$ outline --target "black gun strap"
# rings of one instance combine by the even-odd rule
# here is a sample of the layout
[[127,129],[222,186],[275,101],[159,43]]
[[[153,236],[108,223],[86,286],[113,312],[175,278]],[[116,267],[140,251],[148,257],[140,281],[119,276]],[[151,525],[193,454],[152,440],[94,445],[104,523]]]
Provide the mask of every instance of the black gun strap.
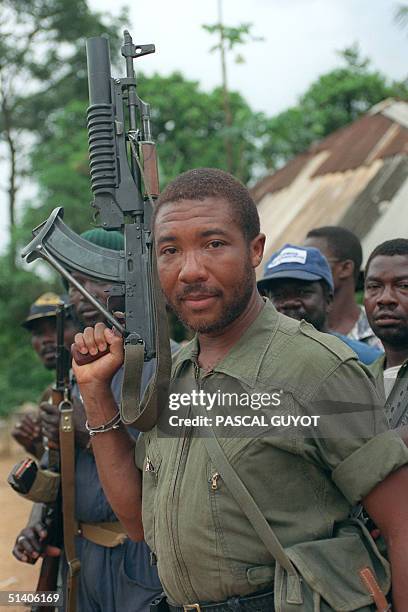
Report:
[[73,407],[72,402],[63,400],[59,406],[60,414],[60,424],[59,435],[60,441],[61,475],[62,501],[64,545],[65,556],[68,566],[68,571],[66,589],[66,601],[65,608],[66,612],[75,612],[76,608],[77,576],[80,569],[80,562],[76,555],[75,544],[75,536],[77,533],[77,525],[75,519],[75,444],[73,414]]
[[408,410],[408,376],[404,371],[404,375],[396,379],[390,394],[386,402],[385,406],[390,428],[393,429],[397,428],[405,423]]
[[155,373],[141,402],[141,386],[144,358],[144,350],[142,345],[125,345],[124,375],[122,389],[122,395],[120,411],[122,421],[126,424],[133,424],[140,431],[148,431],[157,423],[160,413],[167,404],[170,377],[171,373],[171,354],[166,309],[164,300],[158,278],[154,248],[152,248],[151,261],[151,281],[156,328],[155,332],[156,342],[156,366]]

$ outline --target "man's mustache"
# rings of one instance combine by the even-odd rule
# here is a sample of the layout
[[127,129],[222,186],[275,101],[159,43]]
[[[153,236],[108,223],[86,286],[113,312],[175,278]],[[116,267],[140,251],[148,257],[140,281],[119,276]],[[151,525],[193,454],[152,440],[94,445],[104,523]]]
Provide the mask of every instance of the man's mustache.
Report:
[[219,296],[223,294],[217,289],[198,283],[186,286],[182,292],[179,292],[176,296],[176,300],[180,301],[185,299],[192,295],[209,296]]

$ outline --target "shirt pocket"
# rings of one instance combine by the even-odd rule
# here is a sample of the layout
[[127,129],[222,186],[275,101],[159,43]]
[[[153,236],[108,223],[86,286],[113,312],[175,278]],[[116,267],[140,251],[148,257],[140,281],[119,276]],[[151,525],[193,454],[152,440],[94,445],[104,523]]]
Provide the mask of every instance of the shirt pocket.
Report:
[[210,512],[215,534],[215,541],[216,553],[222,566],[226,563],[235,581],[246,583],[246,569],[243,564],[237,561],[231,547],[231,535],[235,530],[239,528],[235,517],[228,515],[230,507],[231,499],[229,492],[221,476],[213,464],[209,462],[207,468],[207,481]]
[[144,530],[145,540],[149,546],[152,552],[156,554],[156,524],[157,518],[156,514],[157,510],[157,492],[162,459],[158,452],[151,447],[147,450],[143,465],[143,484],[142,507],[142,518]]
[[[226,563],[235,580],[235,585],[250,592],[251,584],[248,580],[247,572],[248,568],[256,566],[272,566],[274,561],[269,552],[265,547],[237,501],[231,493],[215,465],[210,461],[207,467],[207,482],[210,511],[216,538],[216,544],[217,552],[222,564]],[[243,439],[226,441],[223,449],[228,459],[247,488],[258,504],[258,491],[265,493],[265,484],[262,479],[258,478],[251,480],[254,470],[248,468],[248,464],[252,464],[256,460],[263,466],[264,454],[256,451],[258,447],[263,448],[262,441]],[[267,505],[271,501],[267,494]],[[269,581],[265,579],[265,587]]]

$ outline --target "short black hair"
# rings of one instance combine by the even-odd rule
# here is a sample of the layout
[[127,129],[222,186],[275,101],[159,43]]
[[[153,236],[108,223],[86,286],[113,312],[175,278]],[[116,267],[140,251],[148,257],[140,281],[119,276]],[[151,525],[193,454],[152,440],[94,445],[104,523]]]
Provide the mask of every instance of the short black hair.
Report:
[[354,275],[355,285],[357,286],[359,278],[360,270],[362,263],[362,249],[360,241],[356,235],[348,229],[338,226],[325,226],[313,229],[308,232],[306,238],[322,238],[326,239],[327,243],[335,258],[344,261],[350,258],[354,263]]
[[408,239],[402,238],[398,238],[383,242],[374,249],[370,255],[367,261],[365,269],[365,276],[367,276],[368,271],[370,263],[375,257],[380,256],[393,256],[397,255],[408,256]]
[[248,243],[260,233],[260,223],[257,208],[246,187],[229,173],[213,168],[196,168],[183,173],[170,182],[159,197],[153,214],[153,226],[158,211],[163,204],[170,202],[177,202],[183,200],[194,200],[201,201],[209,197],[223,198],[231,204],[233,211],[234,217]]

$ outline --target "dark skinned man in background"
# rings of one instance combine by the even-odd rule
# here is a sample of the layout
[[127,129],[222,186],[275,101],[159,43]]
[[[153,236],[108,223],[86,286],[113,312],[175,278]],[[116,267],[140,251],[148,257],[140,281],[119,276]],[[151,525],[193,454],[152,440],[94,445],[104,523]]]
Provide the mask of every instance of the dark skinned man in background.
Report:
[[337,226],[327,226],[313,229],[309,231],[304,242],[304,246],[311,246],[319,249],[329,262],[331,268],[334,284],[334,293],[332,305],[328,320],[328,328],[352,339],[364,342],[371,346],[382,348],[380,343],[370,326],[363,306],[357,303],[355,294],[359,279],[362,260],[362,249],[360,241],[354,233],[345,228]]
[[385,395],[387,399],[386,406],[387,415],[393,427],[407,425],[408,419],[408,240],[400,238],[384,242],[375,248],[369,257],[366,265],[364,303],[369,322],[375,334],[382,342],[385,352],[371,367],[377,377],[384,386]]
[[[31,305],[29,313],[22,326],[31,333],[31,345],[46,369],[53,371],[56,367],[56,309],[63,299],[51,291],[38,297],[35,302]],[[44,450],[42,442],[43,435],[38,413],[25,414],[12,431],[13,438],[29,452],[38,458],[42,456]],[[78,325],[73,319],[68,310],[66,319],[65,332],[65,344],[68,350],[78,329]],[[50,395],[50,388],[44,391],[39,403],[47,400]]]
[[258,282],[258,287],[262,294],[269,297],[277,310],[283,314],[298,320],[304,320],[312,324],[319,331],[329,333],[338,337],[354,351],[362,363],[368,364],[373,363],[382,353],[377,349],[357,340],[352,339],[345,335],[329,330],[328,321],[333,303],[334,286],[331,271],[327,261],[318,248],[286,244],[283,248],[272,255],[265,267],[263,279]]

